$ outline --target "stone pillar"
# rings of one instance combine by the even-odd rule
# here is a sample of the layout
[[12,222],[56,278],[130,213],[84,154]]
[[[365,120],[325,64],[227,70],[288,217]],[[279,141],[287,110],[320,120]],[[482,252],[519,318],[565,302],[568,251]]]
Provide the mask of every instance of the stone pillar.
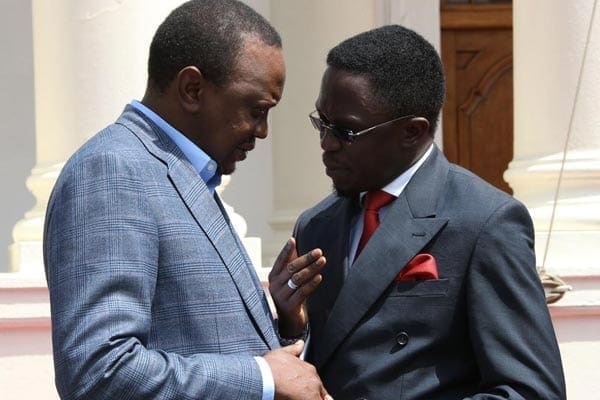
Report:
[[[514,158],[505,174],[505,178],[514,191],[514,195],[528,206],[534,220],[536,231],[536,249],[539,267],[545,262],[545,270],[561,275],[600,275],[600,170],[600,114],[597,109],[600,102],[600,9],[594,7],[595,0],[576,1],[542,0],[514,2],[514,97],[515,101]],[[555,197],[557,201],[554,214]]]
[[27,186],[36,198],[36,204],[13,229],[14,242],[9,249],[11,272],[19,271],[23,274],[43,274],[41,247],[44,214],[50,191],[64,162],[85,140],[104,126],[115,120],[124,105],[134,98],[139,98],[145,90],[147,53],[153,32],[169,11],[184,1],[172,0],[158,2],[150,8],[145,0],[122,1],[104,0],[32,0],[34,57],[36,144],[36,165],[27,181]]

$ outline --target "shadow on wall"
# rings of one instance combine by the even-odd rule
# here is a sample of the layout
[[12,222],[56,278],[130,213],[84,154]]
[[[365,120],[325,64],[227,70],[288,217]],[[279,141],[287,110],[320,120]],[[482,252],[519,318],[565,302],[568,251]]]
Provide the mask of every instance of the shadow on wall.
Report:
[[12,230],[15,225],[34,204],[34,197],[25,186],[25,182],[35,164],[35,130],[32,29],[31,0],[3,0],[0,5],[0,37],[12,39],[0,41],[0,52],[3,60],[0,64],[0,134],[2,138],[0,149],[0,180],[3,194],[0,201],[0,272],[8,272],[8,247],[12,242]]

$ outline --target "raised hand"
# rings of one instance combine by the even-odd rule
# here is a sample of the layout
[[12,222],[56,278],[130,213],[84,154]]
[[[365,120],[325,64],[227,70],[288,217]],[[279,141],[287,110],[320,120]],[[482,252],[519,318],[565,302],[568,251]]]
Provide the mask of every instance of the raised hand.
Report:
[[326,264],[326,260],[321,250],[316,248],[301,256],[298,256],[295,239],[290,237],[278,256],[269,275],[269,289],[277,310],[279,321],[279,332],[284,337],[295,337],[300,336],[308,321],[308,317],[304,306],[307,298],[317,287],[322,280],[321,271]]

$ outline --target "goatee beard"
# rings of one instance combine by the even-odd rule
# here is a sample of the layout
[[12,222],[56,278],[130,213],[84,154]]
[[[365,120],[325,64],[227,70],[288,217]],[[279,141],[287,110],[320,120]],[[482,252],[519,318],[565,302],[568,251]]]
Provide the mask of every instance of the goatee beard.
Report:
[[338,196],[339,197],[350,199],[355,199],[360,194],[350,191],[345,191],[337,187],[333,183],[332,188],[332,193]]

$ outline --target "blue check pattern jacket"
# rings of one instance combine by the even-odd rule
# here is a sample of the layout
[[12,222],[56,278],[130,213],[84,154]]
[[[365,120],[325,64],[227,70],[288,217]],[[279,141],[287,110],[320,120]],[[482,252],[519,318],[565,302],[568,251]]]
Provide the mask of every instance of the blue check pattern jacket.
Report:
[[128,105],[118,120],[91,138],[66,163],[52,193],[47,210],[44,238],[44,259],[50,295],[56,386],[62,399],[261,399],[262,383],[259,368],[254,358],[280,345],[262,288],[249,259],[220,204],[178,148],[167,135]]

